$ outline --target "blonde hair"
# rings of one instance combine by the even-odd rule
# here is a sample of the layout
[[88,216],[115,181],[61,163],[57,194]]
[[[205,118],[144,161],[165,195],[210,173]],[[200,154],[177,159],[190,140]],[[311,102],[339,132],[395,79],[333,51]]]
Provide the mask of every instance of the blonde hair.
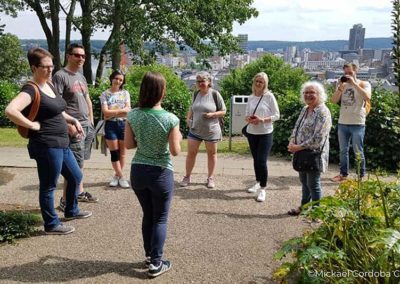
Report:
[[256,80],[259,76],[260,77],[264,80],[265,84],[263,92],[263,94],[267,92],[268,90],[268,81],[269,83],[268,75],[264,72],[259,72],[261,73],[257,73],[253,78],[252,87],[252,93],[255,94],[255,88]]

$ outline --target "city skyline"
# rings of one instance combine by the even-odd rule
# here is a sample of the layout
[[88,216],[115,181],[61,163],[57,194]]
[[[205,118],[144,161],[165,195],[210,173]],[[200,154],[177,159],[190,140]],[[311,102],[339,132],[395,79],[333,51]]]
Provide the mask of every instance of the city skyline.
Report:
[[[346,0],[336,0],[334,6],[328,0],[309,0],[305,1],[295,0],[255,0],[253,5],[259,12],[259,17],[251,19],[242,25],[235,23],[233,29],[233,35],[248,34],[248,41],[263,40],[294,41],[344,40],[348,39],[348,31],[355,23],[361,23],[366,30],[365,38],[388,37],[392,35],[390,26],[392,5],[390,0],[354,0],[350,2]],[[31,12],[26,11],[19,14],[18,18],[12,18],[2,14],[0,24],[6,24],[5,32],[9,32],[16,35],[22,39],[44,39],[45,37],[36,15]],[[96,32],[91,39],[107,39],[109,32]],[[80,39],[80,33],[72,32],[72,40]],[[65,23],[61,22],[61,38],[64,38]]]

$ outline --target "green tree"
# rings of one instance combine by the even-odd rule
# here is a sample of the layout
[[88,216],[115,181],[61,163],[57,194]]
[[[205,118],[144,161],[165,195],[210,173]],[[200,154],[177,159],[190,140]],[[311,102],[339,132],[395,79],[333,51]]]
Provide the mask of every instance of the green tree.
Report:
[[398,87],[400,93],[400,0],[393,0],[392,3],[393,3],[392,18],[392,24],[391,26],[393,34],[393,46],[392,50],[393,50],[392,56],[394,63],[394,72],[396,80],[396,84]]
[[29,70],[26,58],[18,38],[14,35],[8,33],[6,34],[0,35],[0,80],[6,80],[16,82],[23,76],[26,76]]
[[[155,64],[151,65],[135,65],[130,67],[126,75],[126,80],[125,89],[128,90],[131,96],[131,102],[132,108],[136,106],[138,101],[140,87],[142,79],[145,73],[149,71],[162,73],[165,78],[167,87],[166,95],[163,101],[163,108],[173,113],[180,119],[181,123],[180,127],[182,132],[185,134],[187,130],[185,123],[185,118],[191,102],[191,94],[183,81],[169,68],[164,65]],[[98,88],[92,88],[90,92],[89,92],[93,103],[93,107],[96,121],[100,116],[100,107],[101,109],[99,98],[102,92],[110,87],[110,83],[108,79],[104,79],[100,84]]]
[[269,78],[269,88],[276,97],[280,110],[280,120],[274,123],[274,139],[273,152],[276,154],[287,155],[287,147],[288,141],[291,131],[302,108],[298,93],[302,84],[309,78],[301,68],[293,68],[282,60],[271,54],[267,54],[261,58],[247,65],[241,69],[238,68],[233,70],[220,82],[221,92],[225,100],[229,100],[233,95],[250,95],[252,92],[251,88],[253,77],[260,72],[265,72]]
[[[105,7],[106,11],[99,11],[96,17],[103,28],[109,27],[112,31],[108,40],[102,51],[100,60],[105,60],[107,54],[111,53],[113,68],[118,67],[120,56],[119,44],[125,44],[133,55],[140,58],[148,56],[143,47],[145,42],[152,42],[156,50],[168,49],[173,50],[178,46],[182,47],[187,45],[194,49],[203,56],[211,55],[216,50],[221,54],[239,50],[237,39],[231,34],[234,21],[243,23],[252,17],[256,17],[258,13],[255,8],[251,7],[253,0],[244,0],[228,1],[224,0],[204,1],[175,0],[165,1],[161,0],[140,2],[130,0],[110,1]],[[100,64],[96,73],[97,80],[102,73],[105,64]]]

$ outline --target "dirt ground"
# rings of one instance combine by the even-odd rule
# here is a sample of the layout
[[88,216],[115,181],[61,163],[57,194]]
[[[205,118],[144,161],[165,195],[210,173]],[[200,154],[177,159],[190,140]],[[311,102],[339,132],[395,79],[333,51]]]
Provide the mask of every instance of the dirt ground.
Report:
[[[300,188],[298,178],[293,175],[281,175],[285,173],[270,175],[266,203],[255,203],[255,196],[246,192],[246,188],[253,184],[252,176],[233,176],[225,175],[216,177],[217,188],[211,191],[205,187],[205,176],[201,174],[194,175],[194,184],[184,189],[177,186],[170,214],[168,236],[165,247],[165,258],[170,260],[173,266],[172,270],[155,280],[148,280],[143,264],[143,255],[141,231],[141,210],[132,189],[110,189],[107,185],[112,170],[90,169],[85,172],[85,188],[100,198],[98,204],[79,204],[82,209],[93,211],[93,216],[85,220],[75,220],[67,223],[76,227],[74,234],[63,236],[48,236],[41,234],[31,238],[18,240],[15,245],[0,245],[0,283],[32,283],[55,282],[86,283],[141,283],[147,281],[154,283],[273,283],[272,274],[278,263],[273,260],[273,255],[283,241],[299,235],[311,226],[301,218],[290,217],[286,214],[287,210],[298,205],[300,198]],[[0,204],[18,204],[24,208],[38,208],[38,180],[35,168],[1,168],[0,174],[9,181],[0,186]],[[329,194],[337,186],[324,177],[322,181],[325,193]],[[62,193],[59,188],[56,192],[56,206]],[[181,176],[177,174],[174,179],[180,180]]]

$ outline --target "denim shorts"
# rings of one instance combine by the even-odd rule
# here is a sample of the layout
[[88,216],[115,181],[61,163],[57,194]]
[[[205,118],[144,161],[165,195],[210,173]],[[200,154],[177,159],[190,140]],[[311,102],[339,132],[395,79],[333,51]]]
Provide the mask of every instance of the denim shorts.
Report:
[[106,120],[105,125],[105,139],[108,140],[124,140],[125,120],[116,120],[114,121]]
[[187,137],[188,139],[197,140],[195,141],[200,141],[200,142],[204,140],[205,142],[209,142],[216,143],[220,141],[220,139],[209,139],[211,140],[201,138],[195,135],[189,131]]

